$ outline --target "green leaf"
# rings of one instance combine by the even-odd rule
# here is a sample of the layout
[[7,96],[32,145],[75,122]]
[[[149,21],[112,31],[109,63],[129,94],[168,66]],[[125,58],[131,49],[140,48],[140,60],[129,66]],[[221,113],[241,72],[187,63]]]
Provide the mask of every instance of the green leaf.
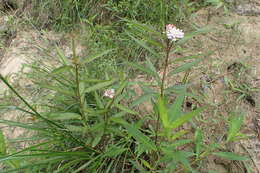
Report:
[[141,159],[142,164],[146,167],[151,170],[153,170],[153,167],[149,164],[150,163],[145,160]]
[[147,68],[140,65],[136,63],[128,62],[127,61],[127,65],[128,65],[141,71],[144,72],[149,75],[154,76],[154,72],[149,69],[147,69]]
[[[79,90],[81,97],[84,97],[85,86],[85,82],[81,81],[79,83]],[[81,100],[83,99],[85,98],[81,98]]]
[[129,135],[133,136],[137,141],[138,142],[142,145],[143,145],[144,149],[145,147],[146,149],[151,151],[151,150],[155,151],[156,149],[156,147],[154,143],[150,139],[150,138],[145,135],[141,132],[138,130],[140,129],[138,129],[126,122],[121,119],[122,120],[118,121],[117,122],[122,124],[126,129]]
[[7,151],[6,153],[6,147],[5,138],[3,133],[1,129],[0,131],[0,157],[2,155],[6,155]]
[[129,24],[135,28],[139,28],[138,29],[143,31],[144,32],[152,33],[156,33],[159,31],[157,31],[153,28],[150,26],[146,24],[141,23],[135,20],[131,20],[123,19],[124,20]]
[[179,131],[173,134],[175,135],[171,136],[171,139],[172,141],[182,136],[188,132],[185,130],[181,130]]
[[150,101],[150,100],[153,96],[155,94],[151,93],[147,93],[145,94],[144,94],[135,99],[132,103],[131,106],[132,107],[136,106],[146,101]]
[[177,148],[175,147],[183,146],[184,145],[192,142],[193,141],[189,139],[185,139],[183,140],[179,140],[175,142],[172,144],[171,143],[171,147]]
[[69,65],[70,64],[67,57],[63,54],[62,50],[57,46],[56,45],[56,50],[58,54],[58,57],[61,63],[65,65]]
[[0,157],[0,161],[7,160],[9,160],[18,159],[18,160],[31,158],[52,157],[60,156],[65,157],[83,157],[88,158],[89,156],[87,152],[75,151],[76,152],[70,151],[72,152],[54,152],[42,153],[34,154],[18,155],[4,157]]
[[37,148],[41,146],[53,144],[55,142],[53,141],[48,141],[50,142],[45,142],[34,145],[31,146],[22,150],[11,154],[6,156],[0,157],[0,162],[3,161],[8,160],[12,160],[12,157],[19,155],[21,153],[23,153],[29,151],[33,151],[37,149]]
[[208,33],[208,32],[212,31],[212,28],[208,27],[200,28],[195,27],[196,31],[186,34],[185,34],[184,38],[183,38],[177,42],[177,45],[180,45],[185,43],[194,37],[200,34]]
[[54,171],[54,173],[60,173],[60,172],[64,173],[66,171],[63,171],[69,168],[73,167],[73,165],[76,165],[82,161],[86,159],[79,158],[81,159],[79,159],[73,160],[63,164],[59,167],[58,166],[57,170]]
[[232,152],[216,152],[212,154],[223,158],[225,159],[232,160],[242,161],[247,160],[248,160],[248,158],[243,156],[238,155]]
[[192,118],[197,115],[205,109],[203,108],[199,108],[195,110],[185,114],[180,117],[173,122],[170,126],[173,130],[174,129],[182,125],[187,122]]
[[63,66],[57,68],[52,71],[51,74],[55,75],[53,74],[59,74],[65,72],[66,72],[71,69],[72,69],[72,66],[67,65],[63,65]]
[[53,86],[44,84],[41,84],[41,87],[49,89],[65,95],[70,96],[74,96],[74,92],[71,90],[65,89],[57,86]]
[[187,60],[194,59],[199,59],[199,57],[205,56],[208,54],[199,54],[195,55],[191,55],[177,58],[176,58],[171,62],[175,62],[173,63]]
[[164,99],[161,97],[159,97],[157,104],[158,105],[159,115],[161,120],[164,127],[165,128],[169,128],[170,124],[169,120],[168,113],[165,103]]
[[98,145],[102,138],[103,134],[104,133],[98,133],[96,134],[95,134],[93,142],[92,140],[92,145],[90,146],[95,147],[97,145]]
[[47,115],[48,117],[49,118],[53,120],[68,120],[77,119],[81,119],[81,115],[77,113],[67,112],[58,112],[54,113],[51,113]]
[[187,70],[196,65],[203,60],[201,59],[197,59],[191,62],[187,63],[186,63],[178,67],[174,70],[172,71],[168,74],[169,76],[182,72]]
[[126,86],[128,85],[128,81],[127,80],[123,80],[125,81],[122,81],[117,89],[116,88],[115,96],[117,96],[121,94]]
[[84,65],[85,64],[86,64],[91,62],[96,59],[101,57],[109,53],[115,49],[110,49],[105,51],[104,51],[95,55],[89,57],[82,60]]
[[103,157],[115,157],[121,154],[127,150],[127,148],[122,148],[117,146],[113,146],[109,148],[108,151],[105,152]]
[[154,51],[153,49],[146,45],[143,41],[138,39],[133,36],[128,32],[126,32],[128,36],[132,39],[138,44],[142,47],[146,49],[147,50],[156,57],[159,57],[159,54]]
[[[169,86],[169,87],[165,89],[165,94],[175,93],[179,95],[180,94],[184,94],[183,91],[184,90],[186,90],[187,89],[189,85],[185,84],[186,85],[177,85]],[[186,97],[188,93],[185,93]]]
[[95,90],[94,94],[97,106],[99,107],[97,108],[103,109],[104,107],[104,105],[101,98]]
[[[138,170],[137,172],[143,173],[147,173],[146,169],[136,160],[130,160],[131,164],[135,167],[134,168]],[[133,170],[135,169],[131,169]],[[131,171],[133,172],[135,171]]]
[[184,94],[181,94],[177,96],[173,104],[170,106],[168,114],[169,114],[170,123],[171,122],[172,122],[179,118],[182,114],[182,106],[185,96]]
[[[22,170],[27,169],[32,170],[33,168],[34,167],[44,165],[48,165],[53,163],[55,164],[56,162],[56,164],[60,162],[60,161],[69,160],[70,158],[65,159],[60,157],[55,157],[47,159],[46,159],[35,162],[28,164],[23,164],[23,166],[19,166],[18,168],[5,170],[3,171],[1,171],[1,173],[5,173],[16,172],[16,173],[18,172],[22,172]],[[31,173],[30,171],[29,173]]]
[[66,127],[69,131],[76,132],[86,133],[88,130],[86,127],[71,125],[66,125]]
[[163,160],[174,162],[178,162],[182,163],[183,166],[187,169],[191,171],[193,171],[190,165],[188,158],[194,155],[194,153],[183,151],[177,151],[173,152],[168,150],[166,150],[164,151],[165,155],[162,159]]
[[229,122],[229,128],[228,132],[227,141],[228,142],[235,140],[236,136],[238,136],[240,129],[244,119],[244,116],[242,115],[238,116],[232,116]]
[[118,80],[116,79],[112,79],[114,80],[111,80],[99,83],[90,87],[85,89],[84,93],[88,93],[94,91],[107,87],[111,85]]
[[150,26],[146,24],[141,23],[134,20],[132,20],[122,19],[125,21],[129,24],[135,28],[137,28],[143,32],[143,33],[147,33],[155,35],[160,38],[162,37],[162,34],[155,29]]
[[135,111],[128,108],[127,107],[120,104],[115,104],[114,106],[121,110],[130,114],[137,115],[138,115],[138,112]]
[[195,134],[195,145],[196,157],[198,158],[201,152],[202,145],[203,141],[203,138],[201,130],[198,128],[197,127]]
[[147,56],[146,58],[146,64],[148,68],[149,68],[152,73],[153,71],[153,76],[156,80],[159,85],[161,82],[160,76],[159,75],[157,71],[156,70],[156,69],[153,64]]
[[83,165],[79,164],[82,165],[76,169],[77,170],[73,169],[73,172],[70,173],[74,173],[83,172],[83,170],[84,170],[88,167],[89,167],[90,164],[96,160],[98,156],[97,157],[87,162],[83,162],[85,163]]
[[10,126],[19,127],[32,130],[41,131],[48,132],[48,129],[39,127],[40,126],[30,124],[28,123],[22,123],[13,121],[5,120],[0,120],[0,123],[5,124]]

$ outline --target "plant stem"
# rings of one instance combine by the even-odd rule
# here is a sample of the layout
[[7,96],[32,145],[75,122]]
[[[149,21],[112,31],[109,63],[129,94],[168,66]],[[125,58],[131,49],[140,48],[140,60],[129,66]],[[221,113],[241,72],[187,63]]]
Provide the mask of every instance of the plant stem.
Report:
[[[172,44],[168,38],[166,42],[166,46],[165,53],[166,51],[164,66],[162,79],[160,89],[160,96],[163,100],[164,94],[164,87],[166,78],[166,74],[167,68],[169,64],[169,57],[170,51],[172,47]],[[155,139],[155,143],[157,146],[158,138],[158,134],[160,122],[159,123],[160,119],[159,113],[157,116],[156,125],[156,129],[155,133],[156,133]]]
[[172,42],[171,44],[170,40],[167,40],[166,49],[166,54],[164,66],[162,80],[160,89],[161,97],[165,96],[164,95],[164,88],[166,77],[166,73],[169,61],[169,57],[170,51],[172,47]]
[[84,126],[88,127],[87,126],[87,120],[84,109],[84,103],[85,99],[82,99],[80,88],[79,71],[80,63],[79,65],[79,60],[76,54],[76,52],[75,41],[73,37],[72,42],[73,59],[73,63],[75,67],[75,78],[77,87],[76,90],[76,95],[79,103],[81,119],[82,119]]
[[82,100],[81,98],[82,98],[80,91],[80,87],[79,74],[79,65],[77,64],[75,64],[75,72],[76,80],[77,90],[76,88],[77,92],[76,90],[77,93],[76,94],[79,102],[81,117],[84,125],[87,126],[87,121],[84,109],[84,101],[85,99]]

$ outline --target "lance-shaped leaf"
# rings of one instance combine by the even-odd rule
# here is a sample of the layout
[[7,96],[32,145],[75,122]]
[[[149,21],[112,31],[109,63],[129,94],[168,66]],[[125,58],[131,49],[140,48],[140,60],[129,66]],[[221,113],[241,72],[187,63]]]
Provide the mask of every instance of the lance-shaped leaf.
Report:
[[104,51],[100,53],[93,55],[82,60],[84,64],[90,63],[91,62],[96,59],[101,57],[109,53],[113,50],[115,49],[110,49],[105,51]]
[[185,43],[194,37],[200,34],[208,33],[208,32],[212,31],[212,28],[206,27],[202,28],[196,28],[196,31],[186,34],[185,33],[185,37],[177,42],[178,45],[184,44]]
[[153,74],[153,76],[156,80],[159,85],[160,85],[161,81],[160,77],[157,71],[156,70],[156,69],[153,64],[147,56],[146,58],[146,64],[149,69],[150,69]]
[[139,70],[146,73],[147,74],[152,75],[150,76],[154,76],[154,72],[147,68],[136,63],[128,62],[127,61],[127,65],[131,65],[130,66]]
[[48,118],[52,120],[66,120],[79,119],[81,118],[80,114],[75,113],[71,112],[57,112],[55,113],[51,113],[47,115]]
[[187,113],[181,116],[173,122],[170,126],[170,128],[174,129],[182,125],[190,120],[195,116],[197,115],[205,109],[202,107]]
[[185,96],[183,92],[182,94],[178,95],[175,100],[173,104],[170,106],[169,110],[168,114],[169,112],[169,116],[170,122],[172,122],[181,116],[182,112],[182,106]]
[[186,63],[178,67],[169,73],[168,76],[169,76],[182,72],[187,70],[198,64],[200,63],[198,62],[200,62],[204,59],[197,59],[191,62],[187,63]]
[[68,59],[64,54],[61,49],[57,46],[55,47],[58,54],[58,57],[61,63],[65,65],[69,65],[70,63]]
[[139,45],[144,48],[156,57],[157,57],[160,55],[157,53],[151,48],[143,41],[138,39],[133,36],[128,32],[126,32],[128,36],[132,39]]
[[157,104],[158,105],[159,115],[161,120],[164,127],[164,128],[168,128],[170,125],[168,114],[168,113],[165,103],[164,99],[161,97],[159,97]]
[[7,152],[6,147],[5,138],[3,133],[0,129],[0,157],[2,155],[6,155],[6,150]]
[[130,114],[137,115],[138,113],[136,111],[132,110],[129,108],[120,104],[115,104],[115,108],[116,107],[122,111],[126,112]]
[[64,72],[68,72],[67,71],[72,69],[72,66],[68,65],[64,65],[62,66],[57,68],[52,71],[51,74],[59,74]]
[[122,19],[127,22],[129,26],[133,26],[132,27],[137,29],[143,33],[150,33],[148,34],[152,35],[150,34],[155,35],[160,38],[161,38],[163,34],[160,32],[159,32],[154,28],[153,27],[146,24],[145,24],[132,20]]
[[203,138],[202,133],[200,129],[196,129],[195,136],[195,145],[196,157],[199,158],[199,154],[200,156],[203,140]]
[[65,95],[70,96],[74,96],[74,93],[71,89],[67,88],[63,88],[59,86],[53,86],[45,84],[40,84],[41,87],[49,89]]
[[240,155],[238,155],[232,152],[216,152],[212,154],[220,157],[221,157],[225,159],[232,160],[236,160],[241,161],[248,160],[248,158]]
[[154,151],[156,150],[156,146],[153,142],[153,141],[149,140],[151,139],[145,135],[141,132],[140,131],[139,129],[123,120],[124,119],[118,118],[111,118],[111,120],[115,122],[123,125],[127,131],[128,134],[130,135],[139,143],[145,148],[150,151]]
[[232,119],[229,121],[229,128],[228,133],[227,142],[229,142],[233,140],[235,140],[236,136],[238,136],[240,129],[244,119],[244,116],[242,115],[238,116],[234,116],[230,118]]
[[127,150],[127,148],[123,148],[118,146],[111,146],[111,148],[110,146],[106,152],[105,152],[103,157],[105,158],[106,157],[115,157],[121,154]]
[[112,85],[116,80],[117,82],[117,79],[113,79],[111,80],[99,83],[85,89],[84,92],[85,93],[86,93],[98,90],[106,87]]

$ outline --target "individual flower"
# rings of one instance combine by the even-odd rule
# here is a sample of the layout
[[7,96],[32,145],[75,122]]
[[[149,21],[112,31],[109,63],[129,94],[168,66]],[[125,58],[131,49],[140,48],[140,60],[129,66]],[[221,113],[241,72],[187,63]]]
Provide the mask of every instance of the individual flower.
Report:
[[115,95],[115,89],[107,89],[106,91],[105,89],[104,96],[106,97],[113,98]]
[[180,39],[184,37],[184,32],[182,30],[178,29],[172,24],[167,24],[166,27],[166,34],[168,39],[173,41],[177,41],[175,40]]

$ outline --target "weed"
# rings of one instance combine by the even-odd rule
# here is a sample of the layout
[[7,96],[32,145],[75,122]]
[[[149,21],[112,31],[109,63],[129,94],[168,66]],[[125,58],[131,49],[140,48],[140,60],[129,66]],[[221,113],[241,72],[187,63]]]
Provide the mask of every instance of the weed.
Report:
[[[6,172],[18,171],[31,172],[136,172],[196,172],[200,170],[200,162],[211,156],[219,157],[229,160],[244,161],[248,158],[237,154],[226,149],[226,145],[245,137],[240,131],[244,119],[243,115],[233,116],[227,120],[228,128],[223,136],[228,136],[222,141],[213,141],[209,144],[204,141],[204,132],[196,123],[193,118],[203,113],[209,106],[205,103],[203,107],[194,107],[189,111],[183,109],[186,97],[195,98],[194,94],[188,92],[188,79],[194,67],[203,61],[207,54],[192,55],[177,59],[170,56],[173,52],[181,51],[184,44],[197,35],[208,32],[207,28],[198,29],[190,33],[184,33],[171,24],[182,20],[195,9],[183,10],[193,4],[189,1],[154,1],[149,4],[144,1],[92,1],[77,0],[73,1],[36,1],[41,8],[45,5],[54,5],[58,7],[58,13],[54,20],[58,27],[68,26],[78,21],[88,23],[91,30],[90,40],[95,44],[91,47],[90,54],[86,57],[81,56],[77,53],[75,37],[72,35],[72,58],[67,58],[62,51],[58,49],[57,62],[53,65],[40,62],[30,65],[31,69],[27,77],[40,88],[40,100],[36,103],[31,103],[9,83],[7,79],[0,74],[0,79],[23,103],[24,107],[12,107],[13,109],[21,111],[30,117],[30,121],[25,123],[5,120],[0,120],[1,123],[11,126],[16,126],[35,131],[27,140],[32,141],[30,145],[21,150],[12,152],[2,133],[0,133],[0,161],[6,165]],[[148,78],[151,81],[136,82],[129,79],[128,73],[129,69]],[[181,84],[168,84],[166,80],[181,73],[185,73]],[[151,103],[152,109],[148,114],[143,114],[137,108],[147,103]],[[99,4],[100,15],[84,20],[96,10],[93,5]],[[133,92],[132,86],[138,84],[142,94]],[[163,70],[160,74],[156,67],[157,62],[162,63]],[[182,126],[188,123],[193,124],[190,132]],[[178,62],[178,67],[169,70],[170,65]],[[130,59],[139,53],[142,59]],[[174,16],[170,11],[174,9],[179,9]],[[115,56],[125,56],[118,60]],[[114,25],[108,25],[107,22],[114,22]],[[122,67],[117,67],[119,61]],[[10,105],[3,105],[4,109]],[[128,10],[124,10],[125,6]]]

